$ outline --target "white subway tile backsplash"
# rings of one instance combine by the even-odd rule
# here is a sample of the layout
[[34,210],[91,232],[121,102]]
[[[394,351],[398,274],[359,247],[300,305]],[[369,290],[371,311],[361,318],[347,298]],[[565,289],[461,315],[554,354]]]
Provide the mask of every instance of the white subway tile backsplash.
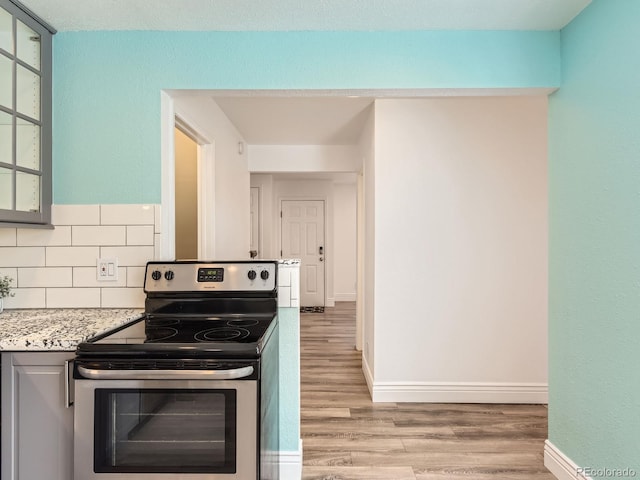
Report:
[[47,308],[100,308],[100,294],[101,290],[98,288],[48,288],[46,291],[46,304]]
[[[292,307],[293,305],[293,300],[300,300],[300,270],[299,266],[297,266],[291,269],[291,281],[290,285],[291,287],[291,291]],[[298,304],[294,306],[299,306]]]
[[290,286],[291,284],[291,268],[284,266],[279,266],[278,271],[278,286]]
[[100,205],[52,205],[52,224],[57,226],[60,225],[99,225],[100,221]]
[[155,205],[155,214],[154,223],[155,221],[154,229],[154,233],[161,233],[162,229],[161,228],[161,205]]
[[126,245],[126,226],[74,226],[72,229],[72,244],[75,246],[93,246],[116,245]]
[[126,226],[126,245],[141,246],[154,246],[154,227],[151,225],[145,225],[143,226]]
[[[56,227],[52,230],[4,228],[0,229],[0,276],[6,275],[14,279],[14,297],[5,299],[5,308],[76,308],[143,307],[145,297],[142,290],[146,262],[160,257],[161,205],[52,205],[52,222]],[[97,258],[116,258],[119,265],[117,282],[98,282],[96,276],[96,262]]]
[[155,210],[154,205],[101,205],[101,225],[154,225],[155,217]]
[[0,228],[0,247],[6,246],[8,247],[17,246],[16,239],[16,228]]
[[67,246],[71,244],[71,226],[61,226],[51,230],[35,229],[17,229],[17,246]]
[[97,270],[96,265],[92,267],[73,267],[73,287],[86,287],[107,288],[122,287],[126,286],[127,280],[126,267],[118,267],[118,279],[115,281],[97,281]]
[[0,267],[36,267],[45,266],[45,247],[0,247]]
[[46,288],[19,288],[12,291],[14,293],[14,297],[8,297],[4,299],[4,307],[8,309],[37,308],[46,308]]
[[127,274],[126,285],[128,287],[143,287],[144,283],[144,279],[146,268],[144,267],[127,267],[126,270]]
[[115,288],[113,289],[106,289],[102,290],[102,308],[143,308],[145,301],[145,295],[142,288]]
[[144,266],[149,261],[153,259],[154,251],[154,246],[119,246],[117,247],[101,247],[100,250],[103,258],[117,258],[119,266]]
[[39,287],[43,288],[52,287],[72,287],[72,271],[71,267],[63,267],[47,268],[42,267],[38,268],[18,268],[18,288],[30,288]]
[[17,268],[0,268],[0,277],[4,277],[6,276],[14,280],[11,285],[12,285],[12,289],[16,287],[17,277]]
[[71,246],[69,247],[46,247],[46,266],[95,266],[100,253],[100,248],[96,246],[90,247]]
[[278,306],[281,307],[289,307],[291,302],[291,291],[290,287],[279,287],[278,290]]

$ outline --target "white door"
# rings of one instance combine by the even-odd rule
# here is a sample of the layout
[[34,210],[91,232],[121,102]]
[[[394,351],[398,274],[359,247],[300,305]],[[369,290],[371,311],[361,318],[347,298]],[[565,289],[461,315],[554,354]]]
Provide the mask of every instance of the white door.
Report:
[[324,201],[288,201],[282,201],[281,208],[282,224],[281,245],[281,257],[286,258],[297,258],[301,259],[300,280],[300,296],[301,306],[324,306],[325,265],[324,236]]
[[259,197],[260,191],[259,187],[251,187],[250,190],[250,254],[251,258],[260,258],[259,245],[260,220],[259,211]]

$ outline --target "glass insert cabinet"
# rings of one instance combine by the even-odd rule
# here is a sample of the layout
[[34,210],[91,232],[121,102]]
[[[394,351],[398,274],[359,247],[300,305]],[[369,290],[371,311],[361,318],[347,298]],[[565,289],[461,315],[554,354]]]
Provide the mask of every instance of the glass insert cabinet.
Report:
[[0,226],[8,224],[50,224],[51,181],[51,30],[8,0],[0,0]]

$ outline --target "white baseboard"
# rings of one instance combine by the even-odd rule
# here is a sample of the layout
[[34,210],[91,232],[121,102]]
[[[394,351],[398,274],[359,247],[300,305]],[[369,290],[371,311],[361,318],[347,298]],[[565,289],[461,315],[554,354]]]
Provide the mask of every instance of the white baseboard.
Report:
[[328,307],[334,307],[335,305],[335,300],[336,299],[327,297],[325,306]]
[[552,443],[548,440],[546,440],[544,450],[544,466],[559,480],[593,480],[589,477],[580,472],[580,468],[570,459],[565,455]]
[[[399,402],[446,403],[513,403],[542,404],[548,403],[548,384],[536,384],[461,382],[450,383],[430,382],[403,383],[399,382],[372,382],[374,388],[369,387],[372,392],[373,402]],[[367,378],[367,383],[371,382]]]
[[375,382],[370,366],[367,361],[366,357],[362,354],[362,370],[373,402],[392,402],[401,403],[406,402],[429,403],[509,403],[548,404],[548,384],[530,383],[522,384],[508,383],[454,382],[449,383],[437,382],[417,382],[413,383],[393,382]]
[[366,358],[363,353],[362,358],[362,369],[367,385],[369,391],[372,398],[374,393],[374,387],[373,376],[369,365]]
[[335,302],[355,302],[357,298],[356,293],[335,293],[334,296]]
[[302,476],[302,466],[303,452],[302,439],[299,440],[299,449],[296,451],[280,451],[280,480],[300,480]]

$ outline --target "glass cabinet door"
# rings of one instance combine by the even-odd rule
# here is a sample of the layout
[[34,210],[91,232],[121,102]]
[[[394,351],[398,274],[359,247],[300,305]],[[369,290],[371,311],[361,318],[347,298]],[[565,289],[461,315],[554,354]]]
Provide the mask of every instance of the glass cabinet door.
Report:
[[3,223],[48,224],[50,220],[51,188],[51,35],[44,26],[36,22],[13,4],[0,0],[0,227]]

